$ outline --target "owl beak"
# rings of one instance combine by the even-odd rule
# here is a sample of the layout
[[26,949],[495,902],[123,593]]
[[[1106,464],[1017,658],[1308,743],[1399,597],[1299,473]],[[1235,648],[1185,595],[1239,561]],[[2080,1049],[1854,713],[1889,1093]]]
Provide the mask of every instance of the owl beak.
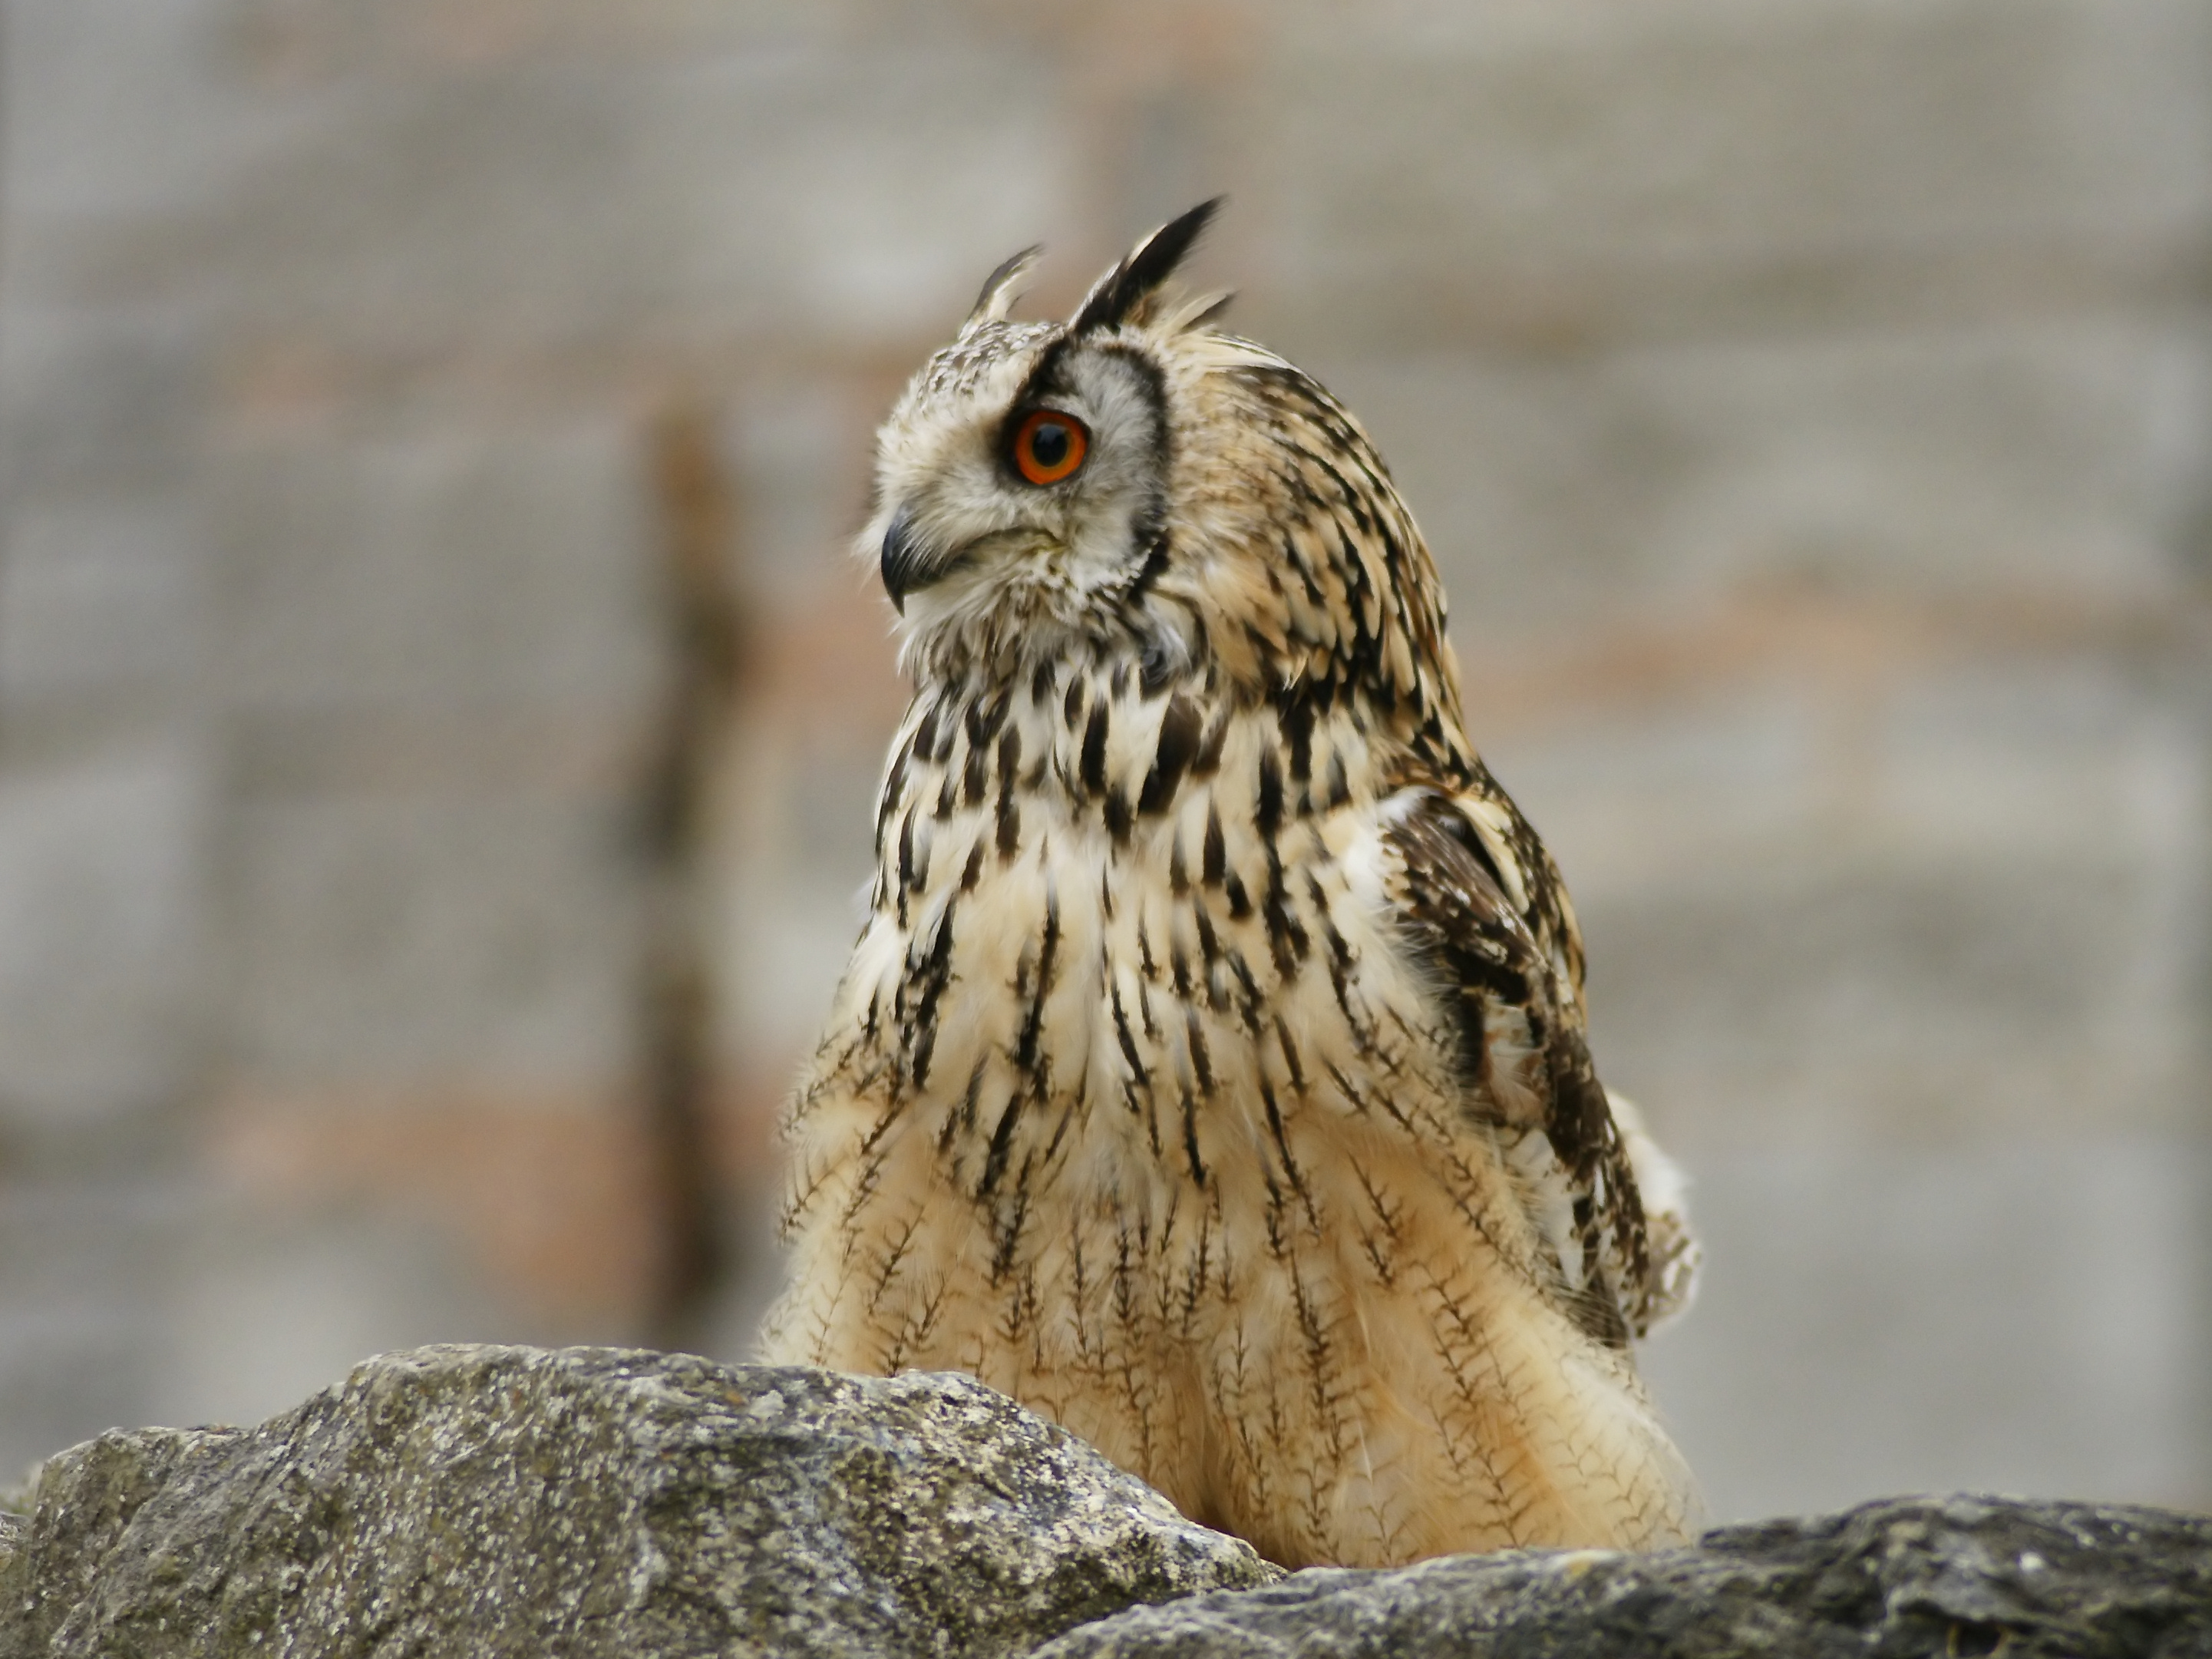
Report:
[[938,573],[931,568],[927,551],[914,536],[912,517],[908,508],[902,507],[894,515],[884,533],[880,553],[880,569],[884,585],[896,609],[902,615],[906,594],[933,581]]

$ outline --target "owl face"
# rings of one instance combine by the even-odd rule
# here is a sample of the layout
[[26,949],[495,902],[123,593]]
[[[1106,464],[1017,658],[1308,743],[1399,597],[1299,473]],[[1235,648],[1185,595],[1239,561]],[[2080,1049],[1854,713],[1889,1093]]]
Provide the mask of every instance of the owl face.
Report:
[[880,433],[873,514],[859,542],[900,611],[904,659],[918,682],[973,672],[1009,680],[1063,658],[1138,665],[1149,689],[1194,668],[1249,696],[1377,696],[1389,721],[1443,732],[1457,701],[1439,591],[1426,548],[1368,438],[1348,411],[1310,378],[1265,349],[1211,327],[1219,298],[1167,299],[1162,288],[1214,210],[1210,202],[1160,228],[1100,278],[1066,323],[1013,324],[1006,317],[1034,249],[993,272],[961,332],[916,374]]
[[[934,361],[883,432],[878,471],[879,507],[863,544],[877,556],[886,589],[915,635],[981,625],[998,610],[1029,627],[1069,626],[1127,586],[1160,532],[1166,514],[1167,422],[1158,369],[1138,347],[1072,339],[1063,332],[994,324],[968,334]],[[931,382],[951,355],[983,355],[985,362],[940,388]]]
[[1012,324],[1005,318],[1035,251],[1018,256],[992,275],[960,335],[930,360],[909,386],[879,434],[874,513],[860,541],[900,612],[909,658],[925,664],[954,656],[989,659],[1000,666],[1066,650],[1073,641],[1136,642],[1148,658],[1187,657],[1192,644],[1170,606],[1150,606],[1147,591],[1170,560],[1169,525],[1176,457],[1169,354],[1196,312],[1168,320],[1156,315],[1158,289],[1213,210],[1211,203],[1163,229],[1104,276],[1066,324]]

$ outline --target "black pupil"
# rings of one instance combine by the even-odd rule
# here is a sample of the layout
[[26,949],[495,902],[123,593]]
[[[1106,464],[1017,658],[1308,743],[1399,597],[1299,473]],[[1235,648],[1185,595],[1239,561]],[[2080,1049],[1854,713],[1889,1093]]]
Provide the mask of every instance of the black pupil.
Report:
[[1063,422],[1048,421],[1039,423],[1032,428],[1029,442],[1031,457],[1040,470],[1048,471],[1056,469],[1066,459],[1070,447],[1070,433]]

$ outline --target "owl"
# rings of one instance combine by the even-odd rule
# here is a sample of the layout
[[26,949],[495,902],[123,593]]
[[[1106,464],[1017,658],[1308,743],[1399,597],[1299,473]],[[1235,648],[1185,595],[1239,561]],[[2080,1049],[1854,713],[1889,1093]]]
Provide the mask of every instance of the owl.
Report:
[[1102,276],[1066,323],[1010,319],[1033,248],[994,270],[958,334],[918,372],[881,430],[865,556],[881,570],[915,691],[887,760],[868,912],[822,1040],[787,1111],[788,1283],[763,1326],[763,1357],[869,1373],[957,1369],[1061,1424],[1207,1524],[1237,1533],[1279,1564],[1374,1565],[1513,1546],[1657,1547],[1683,1539],[1698,1516],[1692,1482],[1638,1381],[1631,1344],[1686,1300],[1695,1261],[1677,1174],[1592,1068],[1577,921],[1551,857],[1466,738],[1438,577],[1420,534],[1360,423],[1305,373],[1215,324],[1224,300],[1180,295],[1170,280],[1217,205],[1209,202],[1160,228]]

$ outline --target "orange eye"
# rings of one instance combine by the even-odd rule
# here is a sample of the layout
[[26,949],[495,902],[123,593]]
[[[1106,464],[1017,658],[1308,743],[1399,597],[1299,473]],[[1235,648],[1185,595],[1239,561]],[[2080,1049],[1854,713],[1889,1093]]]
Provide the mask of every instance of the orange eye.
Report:
[[1071,415],[1040,409],[1024,417],[1016,433],[1012,446],[1013,462],[1023,478],[1035,485],[1049,485],[1070,477],[1081,466],[1087,453],[1089,433],[1085,425]]

